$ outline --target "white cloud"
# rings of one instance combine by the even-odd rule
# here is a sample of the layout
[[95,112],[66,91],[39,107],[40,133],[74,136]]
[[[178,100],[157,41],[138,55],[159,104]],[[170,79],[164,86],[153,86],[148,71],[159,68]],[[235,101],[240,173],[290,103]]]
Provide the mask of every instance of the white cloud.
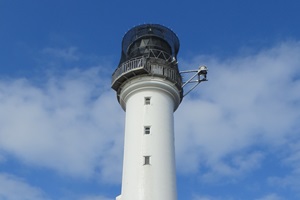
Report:
[[265,196],[257,199],[255,200],[284,200],[284,199],[276,194],[269,194]]
[[193,198],[195,200],[213,200],[213,198],[206,196],[198,196]]
[[[300,129],[298,122],[300,117],[300,67],[300,44],[296,42],[288,42],[252,55],[243,55],[225,60],[220,60],[214,57],[197,57],[190,63],[181,62],[182,66],[196,66],[200,63],[206,64],[209,68],[209,81],[204,83],[185,98],[175,114],[176,126],[176,146],[178,166],[180,172],[199,174],[206,181],[217,180],[221,177],[239,177],[261,167],[264,160],[268,155],[268,148],[283,149],[292,139],[295,145],[298,140],[296,136]],[[107,75],[107,67],[98,66],[84,70],[73,69],[61,74],[51,74],[45,79],[43,86],[39,86],[26,79],[0,80],[0,162],[5,160],[5,156],[12,155],[29,166],[34,165],[48,168],[65,175],[81,177],[96,177],[104,182],[119,183],[121,176],[124,123],[124,114],[117,102],[115,94],[110,88],[110,76],[99,75],[104,70]],[[287,149],[287,159],[282,158],[283,162],[291,164],[294,172],[299,166],[298,149],[294,146]],[[290,183],[292,175],[299,177],[299,173],[286,175],[286,182]],[[91,199],[101,199],[103,196],[87,196]],[[254,148],[254,146],[264,146],[266,151]],[[272,181],[281,180],[285,177],[273,177]],[[65,55],[79,55],[75,51]],[[213,198],[205,196],[198,197],[198,199]]]
[[249,172],[260,167],[263,158],[262,154],[258,152],[254,152],[255,153],[249,153],[241,155],[237,155],[233,156],[229,155],[230,158],[228,160],[224,159],[219,161],[216,161],[211,167],[209,172],[205,173],[202,175],[202,179],[206,181],[214,181],[219,179],[217,178],[224,176],[228,177],[226,181],[235,181],[236,177],[245,175]]
[[42,191],[38,188],[29,185],[25,182],[23,180],[11,175],[2,173],[1,175],[0,173],[0,199],[7,200],[44,200],[48,199]]
[[5,156],[4,156],[0,154],[0,163],[2,163],[6,161],[6,160]]
[[114,199],[101,196],[86,196],[88,197],[84,197],[79,200],[114,200]]
[[202,195],[194,195],[192,199],[195,200],[233,200],[233,198],[229,197],[223,197],[225,196],[219,197],[214,196]]
[[212,197],[206,196],[196,196],[192,199],[195,200],[215,200],[217,199]]
[[61,59],[67,61],[76,61],[80,59],[80,55],[77,48],[75,47],[64,48],[60,49],[58,48],[52,48],[48,47],[48,48],[43,49],[42,53],[46,55],[50,56],[54,58]]
[[293,167],[294,169],[293,173],[298,174],[300,174],[300,141],[292,141],[294,142],[290,142],[286,147],[287,147],[287,155],[285,159],[284,160],[284,164],[288,166]]
[[[209,67],[208,82],[204,82],[183,100],[182,104],[176,113],[176,142],[179,170],[183,172],[201,172],[201,166],[205,166],[210,174],[229,176],[260,167],[266,152],[257,152],[252,146],[260,146],[282,148],[290,142],[289,138],[299,133],[300,105],[300,42],[286,42],[269,49],[264,50],[252,55],[242,55],[225,60],[220,60],[214,57],[199,57],[189,62],[182,62],[183,66],[197,66],[204,63]],[[237,158],[242,162],[233,164]]]
[[296,192],[299,196],[300,192],[299,188],[300,182],[300,141],[294,140],[296,141],[290,141],[282,152],[284,158],[280,164],[281,165],[287,169],[288,169],[288,173],[283,173],[280,175],[275,175],[271,177],[268,178],[268,183],[270,186],[282,188],[287,188],[294,192],[295,193]]
[[[111,182],[119,182],[121,174],[121,170],[123,117],[123,112],[117,102],[115,95],[111,90],[109,86],[109,80],[104,80],[99,75],[100,67],[86,70],[72,70],[62,75],[50,76],[42,88],[34,85],[26,79],[0,81],[0,126],[0,149],[15,156],[23,162],[29,165],[35,165],[49,168],[64,174],[75,176],[89,177],[97,173],[101,178]],[[116,167],[112,168],[111,163],[119,163]]]

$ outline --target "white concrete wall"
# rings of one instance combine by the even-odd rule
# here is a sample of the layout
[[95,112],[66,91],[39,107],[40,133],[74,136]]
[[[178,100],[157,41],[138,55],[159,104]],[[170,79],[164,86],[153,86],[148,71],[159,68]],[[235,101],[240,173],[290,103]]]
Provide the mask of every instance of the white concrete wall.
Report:
[[[174,138],[174,127],[173,112],[178,106],[180,102],[179,92],[176,87],[169,82],[159,78],[152,78],[146,77],[144,78],[135,80],[126,84],[121,93],[120,98],[123,103],[121,103],[126,112],[124,153],[122,187],[122,200],[177,200],[176,182],[175,161]],[[151,133],[147,135],[144,134],[144,126],[150,126]],[[144,165],[144,156],[150,156],[150,165]],[[145,105],[144,97],[151,97],[150,105]]]

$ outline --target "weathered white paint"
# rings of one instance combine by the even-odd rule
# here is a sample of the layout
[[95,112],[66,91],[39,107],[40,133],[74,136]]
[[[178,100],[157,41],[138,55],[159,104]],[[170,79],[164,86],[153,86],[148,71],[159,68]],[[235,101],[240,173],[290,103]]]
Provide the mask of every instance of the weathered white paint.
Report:
[[[132,81],[126,83],[123,87],[120,94],[120,104],[126,112],[124,152],[123,166],[122,189],[121,195],[117,197],[117,200],[177,200],[175,165],[174,132],[174,124],[173,113],[180,104],[180,94],[177,88],[170,82],[162,78],[145,76],[133,79]],[[144,156],[150,156],[150,165],[144,165]],[[144,126],[151,126],[149,135],[144,134]],[[145,105],[145,97],[151,97],[150,105]]]

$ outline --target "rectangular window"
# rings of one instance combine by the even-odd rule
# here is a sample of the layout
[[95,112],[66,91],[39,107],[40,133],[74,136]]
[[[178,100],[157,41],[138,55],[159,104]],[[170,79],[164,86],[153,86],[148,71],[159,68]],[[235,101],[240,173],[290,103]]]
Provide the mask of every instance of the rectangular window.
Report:
[[150,165],[150,156],[144,156],[144,165]]
[[150,103],[151,97],[145,97],[145,105],[150,105]]
[[150,126],[145,126],[144,129],[144,134],[150,134]]

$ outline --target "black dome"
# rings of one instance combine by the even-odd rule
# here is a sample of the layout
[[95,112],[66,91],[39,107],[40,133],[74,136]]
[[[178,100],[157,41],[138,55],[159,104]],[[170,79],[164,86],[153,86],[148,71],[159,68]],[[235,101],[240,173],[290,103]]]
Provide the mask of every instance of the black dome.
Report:
[[176,58],[178,53],[180,44],[177,35],[173,31],[168,28],[158,24],[144,24],[135,27],[129,30],[124,36],[122,42],[122,54],[120,62],[121,63],[134,57],[141,56],[147,53],[147,50],[152,49],[161,50],[167,53],[171,56]]

